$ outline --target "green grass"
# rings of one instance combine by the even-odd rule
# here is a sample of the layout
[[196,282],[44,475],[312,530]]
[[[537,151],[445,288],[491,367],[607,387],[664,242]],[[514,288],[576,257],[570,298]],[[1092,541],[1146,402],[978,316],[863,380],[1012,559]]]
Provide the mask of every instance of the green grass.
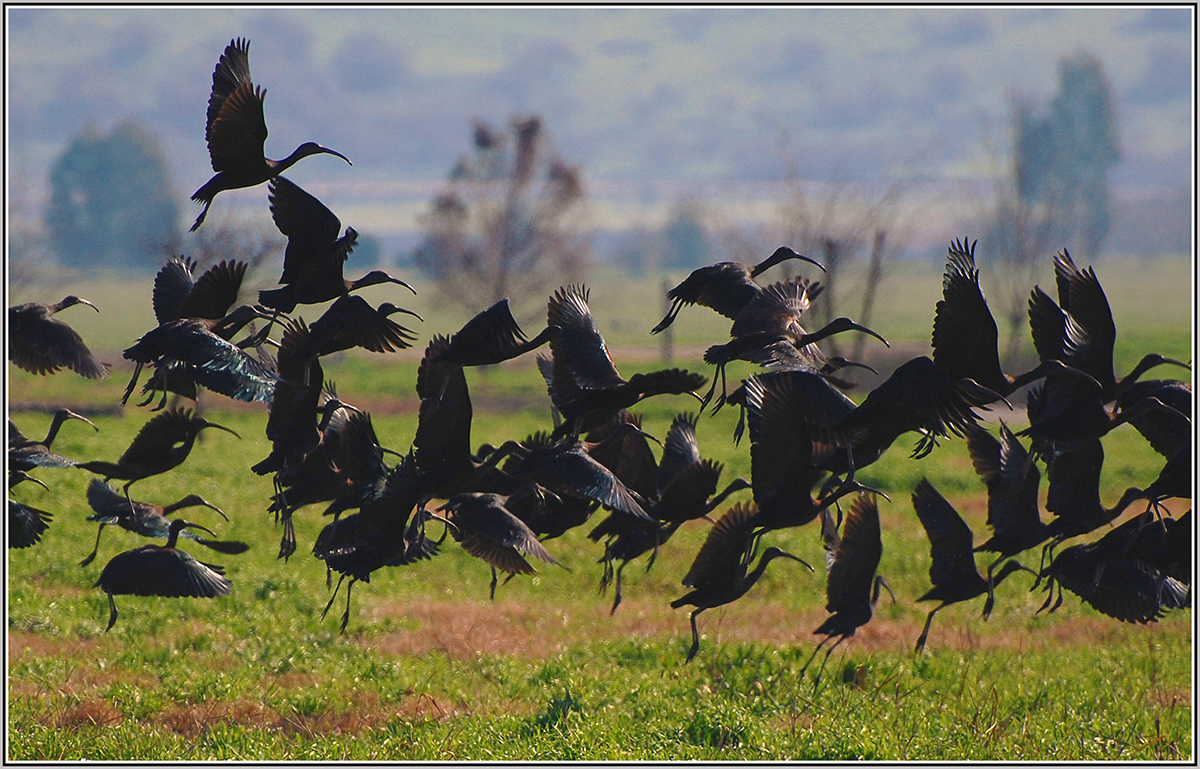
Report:
[[[587,525],[545,545],[562,564],[500,586],[495,603],[487,601],[488,568],[449,541],[432,561],[379,571],[355,588],[347,633],[337,633],[346,585],[325,618],[325,569],[307,551],[325,521],[314,506],[295,515],[300,549],[287,563],[277,558],[279,531],[267,511],[271,482],[247,470],[268,453],[262,406],[228,408],[226,399],[209,397],[206,415],[244,437],[209,430],[181,468],[134,484],[133,497],[163,503],[198,492],[230,514],[230,524],[200,507],[184,514],[252,547],[242,556],[226,556],[183,545],[203,560],[224,565],[235,587],[231,596],[209,601],[118,596],[119,621],[107,634],[108,600],[92,584],[109,557],[143,543],[125,531],[106,529],[94,564],[77,566],[96,538],[85,496],[88,472],[38,470],[50,492],[23,483],[11,495],[56,516],[40,545],[9,552],[9,760],[854,760],[1192,760],[1191,613],[1175,612],[1149,627],[1125,625],[1098,614],[1069,593],[1058,613],[1036,613],[1045,595],[1021,574],[1002,584],[991,620],[980,620],[981,600],[939,612],[924,656],[911,654],[929,605],[914,602],[928,587],[928,543],[911,509],[910,488],[924,474],[948,497],[980,538],[986,531],[982,489],[961,440],[947,442],[923,461],[908,458],[915,436],[904,436],[859,478],[892,496],[880,501],[884,550],[880,567],[897,593],[895,606],[885,597],[872,621],[833,654],[819,692],[800,673],[825,614],[821,547],[814,526],[772,533],[767,539],[811,562],[817,573],[780,560],[743,600],[699,615],[702,646],[693,664],[682,662],[691,640],[686,611],[668,608],[708,526],[690,522],[666,545],[649,573],[640,559],[625,570],[625,603],[610,617],[611,595],[598,595],[600,547],[586,539]],[[35,379],[10,366],[9,403],[88,405],[100,431],[70,421],[54,446],[70,457],[116,459],[149,415],[143,408],[111,413],[129,370],[96,384],[67,373]],[[344,399],[370,408],[381,443],[400,451],[408,447],[415,428],[416,350],[393,356],[345,355],[326,367]],[[1112,261],[1100,269],[1118,322],[1118,369],[1131,367],[1141,353],[1131,340],[1151,340],[1167,355],[1189,359],[1188,305],[1147,299],[1176,293],[1188,272],[1173,263],[1146,275],[1149,291],[1109,287]],[[530,359],[467,374],[476,411],[472,443],[498,443],[548,426],[548,401]],[[660,317],[656,286],[620,288],[605,280],[594,287],[591,302],[624,374],[660,366],[644,332]],[[915,266],[894,285],[920,288],[920,298],[888,305],[871,325],[893,340],[927,341],[939,271]],[[1149,482],[1163,462],[1130,427],[1107,435],[1102,500],[1111,503],[1126,486]],[[748,447],[733,445],[734,409],[700,419],[701,450],[726,464],[723,480],[750,473]],[[661,436],[675,413],[696,405],[682,396],[646,402],[644,427]],[[678,320],[680,349],[720,339],[684,336],[710,312],[690,307]],[[44,435],[49,415],[22,411],[12,416],[27,435]],[[454,331],[454,322],[429,312],[420,337]],[[707,370],[695,359],[674,364]]]

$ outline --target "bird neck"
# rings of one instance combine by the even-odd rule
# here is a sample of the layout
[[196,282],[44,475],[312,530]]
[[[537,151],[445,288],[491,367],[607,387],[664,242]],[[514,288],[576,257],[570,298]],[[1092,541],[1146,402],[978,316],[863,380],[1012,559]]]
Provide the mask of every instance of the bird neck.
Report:
[[48,450],[50,448],[62,425],[69,417],[63,411],[57,411],[54,416],[46,436],[42,443]]

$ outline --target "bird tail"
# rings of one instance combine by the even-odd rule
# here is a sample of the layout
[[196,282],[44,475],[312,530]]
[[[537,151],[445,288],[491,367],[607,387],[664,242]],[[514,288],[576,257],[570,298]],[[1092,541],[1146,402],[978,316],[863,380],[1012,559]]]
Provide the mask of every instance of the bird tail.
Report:
[[221,541],[196,538],[197,543],[221,553],[226,554],[235,555],[245,552],[249,549],[249,545],[243,542],[237,541]]
[[109,478],[119,477],[122,471],[119,465],[109,462],[97,460],[79,463],[75,466],[77,467]]

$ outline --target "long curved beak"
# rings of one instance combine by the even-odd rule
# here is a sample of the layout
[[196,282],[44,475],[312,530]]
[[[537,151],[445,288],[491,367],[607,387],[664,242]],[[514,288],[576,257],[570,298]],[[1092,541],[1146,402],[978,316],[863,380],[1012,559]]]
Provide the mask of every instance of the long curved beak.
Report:
[[[388,281],[402,286],[409,289],[415,296],[417,293],[415,288],[405,281],[401,279],[392,276],[388,276]],[[405,310],[411,314],[415,315],[417,314]]]
[[218,513],[224,520],[229,521],[228,516],[217,506],[199,497],[197,504],[204,506]]
[[77,420],[88,424],[98,431],[99,428],[95,424],[85,417],[68,409],[62,409],[66,418]]
[[99,308],[97,307],[91,302],[85,299],[79,298],[78,297],[77,304],[82,304],[90,307],[98,313],[100,312]]
[[[385,302],[378,307],[378,313],[384,316],[388,316],[397,313],[404,313],[412,316],[423,322],[424,320],[421,315],[414,311],[403,308],[390,303]],[[395,281],[408,287],[415,292],[408,284],[396,278]]]
[[210,427],[219,429],[231,433],[240,439],[242,437],[237,432],[231,429],[210,421],[201,419],[201,427],[204,428]]
[[198,523],[190,522],[184,522],[180,527],[181,530],[187,528],[192,528],[201,530],[215,537],[217,535],[213,531]]
[[348,165],[353,166],[352,161],[341,153],[326,147],[321,146],[321,152],[333,155],[338,157],[344,160]]

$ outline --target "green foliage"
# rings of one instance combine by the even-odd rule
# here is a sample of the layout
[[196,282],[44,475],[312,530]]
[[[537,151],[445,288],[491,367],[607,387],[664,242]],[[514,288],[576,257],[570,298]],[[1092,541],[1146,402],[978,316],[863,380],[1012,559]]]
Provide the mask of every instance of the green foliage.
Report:
[[62,264],[77,267],[100,265],[110,268],[126,266],[149,270],[157,266],[167,245],[180,242],[179,209],[166,160],[158,137],[134,119],[118,123],[105,137],[91,126],[74,138],[51,170],[51,198],[44,216],[53,248]]

